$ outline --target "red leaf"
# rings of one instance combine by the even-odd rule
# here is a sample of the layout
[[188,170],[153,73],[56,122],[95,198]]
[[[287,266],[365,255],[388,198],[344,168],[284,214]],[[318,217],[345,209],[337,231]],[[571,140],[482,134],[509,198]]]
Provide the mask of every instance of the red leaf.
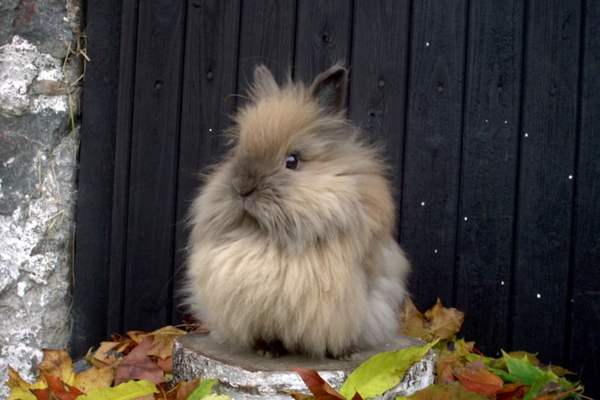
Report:
[[292,368],[297,373],[298,373],[306,385],[317,400],[344,400],[344,397],[333,388],[314,370],[303,368]]
[[482,363],[470,363],[465,367],[455,369],[454,374],[463,386],[468,390],[486,396],[493,396],[502,389],[503,385],[502,379],[496,375],[488,371]]
[[35,396],[37,400],[49,400],[50,392],[51,391],[47,388],[45,389],[30,389],[30,390]]
[[134,379],[142,379],[150,381],[156,384],[161,384],[164,380],[164,373],[162,369],[147,356],[152,347],[152,340],[150,337],[146,337],[135,347],[130,352],[127,356],[125,356],[117,369],[115,376],[115,385]]
[[525,393],[525,386],[522,384],[512,383],[510,384],[506,384],[501,390],[497,392],[496,396],[496,400],[507,400],[520,399],[524,397]]

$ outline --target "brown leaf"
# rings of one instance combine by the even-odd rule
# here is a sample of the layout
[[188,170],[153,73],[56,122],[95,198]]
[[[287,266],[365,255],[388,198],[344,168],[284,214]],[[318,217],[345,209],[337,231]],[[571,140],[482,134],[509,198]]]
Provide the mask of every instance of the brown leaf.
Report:
[[111,365],[115,363],[119,359],[122,357],[122,354],[116,350],[123,342],[103,341],[98,348],[93,354],[93,358],[107,365]]
[[171,356],[165,359],[158,358],[156,359],[156,363],[160,369],[161,368],[165,373],[171,373],[172,371],[173,364],[173,360]]
[[32,394],[33,393],[37,400],[49,400],[50,398],[50,391],[47,387],[46,389],[31,389]]
[[487,369],[482,362],[477,361],[468,364],[464,367],[459,367],[454,370],[454,375],[467,390],[486,396],[492,396],[502,389],[503,385],[503,382],[501,378],[487,370]]
[[175,395],[174,400],[183,400],[187,399],[190,394],[196,389],[199,383],[199,378],[191,381],[184,381],[179,383],[175,388]]
[[114,371],[113,368],[109,367],[100,368],[92,366],[86,370],[77,374],[75,378],[74,386],[86,393],[93,389],[110,387],[112,383],[114,375]]
[[314,370],[303,368],[293,368],[294,371],[299,374],[302,379],[313,395],[316,400],[334,400],[339,399],[344,400],[344,397],[334,389]]
[[131,350],[128,355],[124,357],[117,369],[115,376],[115,385],[133,379],[145,379],[154,383],[158,384],[164,381],[164,374],[162,369],[147,356],[152,346],[152,339],[149,337],[145,337],[143,341]]
[[525,385],[521,384],[514,383],[510,383],[503,386],[503,388],[499,390],[496,394],[496,400],[507,400],[520,399],[524,397],[526,390]]
[[75,373],[73,369],[72,360],[67,351],[61,350],[43,349],[43,357],[42,361],[38,366],[41,375],[57,376],[63,382],[72,385],[75,378]]
[[424,317],[422,313],[417,309],[415,305],[412,301],[410,297],[406,297],[402,305],[400,318],[402,322],[403,332],[405,335],[413,337],[422,337],[426,332],[426,322]]
[[454,308],[444,308],[440,300],[438,297],[436,304],[424,314],[426,319],[430,322],[428,328],[434,336],[434,339],[440,338],[441,339],[448,339],[455,335],[460,329],[464,320],[464,313]]
[[188,333],[172,326],[165,326],[165,327],[150,333],[147,335],[153,338],[153,343],[148,355],[153,355],[158,357],[164,359],[171,357],[174,343],[177,337],[187,334]]
[[464,320],[464,314],[454,308],[447,308],[443,306],[439,297],[435,305],[423,314],[418,310],[410,298],[406,298],[403,304],[400,317],[402,322],[403,329],[403,333],[408,336],[417,337],[427,341],[431,341],[437,339],[448,339],[454,336],[460,329]]
[[8,379],[7,384],[10,389],[17,388],[25,389],[25,390],[29,389],[30,385],[29,383],[22,379],[18,372],[13,369],[13,368],[9,366],[8,369]]

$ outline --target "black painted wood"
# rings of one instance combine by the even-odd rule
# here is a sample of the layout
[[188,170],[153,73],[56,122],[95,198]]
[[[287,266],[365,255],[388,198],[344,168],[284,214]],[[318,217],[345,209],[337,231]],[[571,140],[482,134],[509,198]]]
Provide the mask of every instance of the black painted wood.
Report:
[[175,221],[181,90],[182,80],[186,1],[165,1],[140,2],[139,11],[138,32],[129,182],[129,199],[123,311],[124,329],[154,329],[168,323],[171,317],[172,270]]
[[225,140],[223,130],[230,124],[229,115],[234,109],[237,74],[237,49],[240,8],[239,0],[226,1],[218,0],[194,0],[188,4],[186,43],[183,82],[181,127],[178,174],[177,195],[175,275],[174,312],[176,321],[187,311],[179,306],[183,300],[179,294],[182,281],[187,241],[186,218],[190,204],[201,183],[200,173],[218,160],[225,150]]
[[463,89],[467,17],[466,1],[441,2],[433,0],[413,2],[407,113],[407,128],[405,142],[401,218],[401,240],[413,263],[414,271],[411,277],[411,289],[418,307],[430,307],[437,296],[445,303],[452,303],[453,291],[458,200],[463,100]]
[[596,2],[459,0],[454,2],[397,0],[352,1],[330,0],[182,0],[157,2],[87,3],[89,51],[92,56],[85,83],[74,297],[74,346],[82,350],[96,343],[99,334],[136,328],[148,329],[180,319],[176,295],[187,234],[183,222],[190,202],[198,186],[197,174],[219,159],[226,147],[221,132],[230,123],[227,116],[238,106],[256,64],[265,62],[281,81],[289,74],[306,81],[339,59],[350,66],[349,116],[372,140],[385,146],[399,211],[399,237],[413,263],[411,290],[419,307],[428,307],[438,297],[467,311],[464,334],[490,353],[502,348],[536,350],[544,361],[567,362],[570,368],[581,372],[593,398],[600,389],[594,379],[600,355],[595,339],[600,328],[600,278],[597,267],[600,262],[600,188],[596,178],[600,173],[599,110],[599,7]]
[[513,279],[513,320],[512,327],[513,347],[543,354],[545,360],[557,363],[564,361],[565,330],[568,289],[570,237],[575,160],[577,100],[580,20],[580,2],[533,1],[527,4],[527,23],[523,94],[521,154],[518,194],[519,198],[516,237],[517,241]]
[[392,168],[392,182],[396,204],[400,207],[401,201],[402,175],[406,116],[405,112],[407,88],[410,18],[410,1],[379,0],[370,2],[356,1],[355,6],[353,24],[352,60],[349,111],[350,117],[374,142],[384,145],[385,155]]
[[327,69],[338,61],[348,66],[351,34],[352,1],[344,0],[328,0],[316,2],[311,0],[298,0],[298,9],[295,45],[295,57],[294,78],[301,80],[308,83],[319,73]]
[[[80,158],[85,161],[81,163],[78,175],[78,203],[76,221],[75,264],[79,267],[73,273],[73,301],[76,306],[73,313],[73,335],[71,341],[71,350],[78,355],[85,354],[89,347],[90,340],[96,342],[104,338],[106,333],[107,319],[108,284],[111,240],[110,236],[114,166],[114,146],[116,105],[113,100],[117,96],[118,78],[119,48],[113,44],[119,41],[120,33],[120,18],[121,6],[120,1],[114,0],[104,2],[93,8],[93,12],[87,14],[87,23],[86,30],[89,43],[86,54],[94,61],[87,64],[82,102],[82,117]],[[96,289],[91,296],[90,288]]]
[[600,179],[600,137],[598,133],[600,125],[600,42],[600,3],[595,1],[586,1],[584,10],[582,44],[581,66],[579,124],[580,134],[577,170],[575,174],[576,187],[574,237],[575,242],[572,267],[570,310],[571,321],[569,334],[570,368],[579,373],[589,395],[597,399],[600,392],[600,381],[597,376],[600,369],[600,344],[597,339],[600,325]]
[[[459,220],[457,239],[457,273],[454,287],[456,306],[467,314],[463,330],[466,337],[477,338],[481,350],[494,354],[507,344],[509,314],[514,212],[519,131],[520,91],[522,51],[523,1],[470,1],[468,51],[466,68],[464,122],[462,153],[460,204],[460,215],[468,216],[468,221]],[[489,318],[472,318],[478,315],[494,316]]]
[[[263,64],[270,68],[277,80],[281,82],[290,75],[294,62],[294,56],[296,17],[296,0],[254,0],[252,1],[242,1],[240,28],[238,84],[238,92],[243,95],[248,85],[252,80],[254,67],[259,64]],[[238,98],[238,103],[242,103]]]
[[[130,1],[123,5],[121,20],[119,79],[118,93],[115,99],[117,106],[115,117],[116,129],[114,162],[115,166],[111,226],[111,246],[109,276],[107,335],[123,331],[123,324],[125,261],[127,252],[127,228],[131,139],[131,130],[133,114],[133,102],[137,43],[138,1]],[[96,290],[90,286],[89,291]]]

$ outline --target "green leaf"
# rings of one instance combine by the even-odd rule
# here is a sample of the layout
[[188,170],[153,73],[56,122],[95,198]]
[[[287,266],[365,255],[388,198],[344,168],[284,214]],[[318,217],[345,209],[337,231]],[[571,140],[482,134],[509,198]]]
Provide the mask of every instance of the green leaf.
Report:
[[558,380],[558,377],[552,371],[544,371],[538,367],[535,366],[526,355],[521,358],[514,357],[503,351],[503,360],[505,361],[507,370],[511,377],[512,381],[524,383],[524,384],[533,386],[535,384],[546,383],[553,380]]
[[351,399],[355,393],[359,393],[363,398],[370,398],[381,394],[398,384],[405,373],[414,363],[422,359],[432,347],[436,345],[438,341],[437,340],[422,346],[412,346],[401,350],[376,354],[370,358],[354,370],[342,386],[340,392],[346,399]]
[[211,393],[214,386],[218,381],[215,379],[206,379],[201,381],[197,388],[192,392],[188,398],[188,400],[195,400],[206,399]]
[[87,394],[79,396],[77,400],[131,400],[158,392],[158,391],[154,383],[144,380],[138,381],[129,381],[118,385],[114,387],[100,388],[92,390]]

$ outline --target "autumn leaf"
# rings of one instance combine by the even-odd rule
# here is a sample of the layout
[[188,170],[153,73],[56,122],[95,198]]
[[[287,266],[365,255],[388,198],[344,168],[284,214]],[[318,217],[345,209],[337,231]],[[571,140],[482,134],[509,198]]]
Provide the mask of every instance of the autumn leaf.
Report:
[[345,398],[339,393],[315,371],[307,368],[292,368],[292,370],[299,374],[302,379],[313,395],[316,400],[334,400],[339,399],[344,400]]
[[59,377],[61,381],[69,385],[73,385],[75,378],[75,373],[73,367],[72,359],[66,351],[62,350],[43,349],[43,358],[38,367],[40,375],[53,376]]
[[397,351],[385,352],[374,355],[353,371],[341,387],[340,392],[344,397],[348,399],[353,397],[355,393],[359,393],[363,398],[368,398],[380,395],[398,384],[408,369],[415,363],[421,360],[437,342],[437,340],[422,346],[412,346]]
[[488,398],[479,394],[467,390],[461,385],[456,382],[455,383],[443,385],[441,384],[434,384],[429,386],[422,390],[418,391],[407,397],[397,397],[396,400],[475,400],[488,400]]
[[526,389],[525,385],[517,383],[510,383],[504,385],[496,394],[496,400],[506,400],[521,399],[525,395]]
[[501,378],[487,370],[486,366],[481,362],[472,362],[463,367],[454,368],[454,375],[467,390],[486,396],[493,396],[503,388],[503,382]]
[[197,400],[204,399],[210,395],[214,386],[219,382],[215,379],[203,379],[200,383],[191,394],[186,398],[189,400]]
[[403,304],[400,317],[403,325],[403,333],[408,336],[417,337],[429,342],[436,339],[449,339],[456,335],[459,331],[464,320],[464,314],[454,308],[447,308],[443,306],[439,298],[434,306],[423,314],[418,310],[410,298],[406,298]]
[[152,346],[152,340],[150,337],[146,337],[142,342],[132,349],[128,355],[124,357],[117,369],[115,376],[115,384],[119,384],[132,379],[143,379],[158,384],[164,381],[164,373],[162,369],[147,356]]
[[138,381],[131,381],[117,385],[117,386],[106,388],[95,389],[86,394],[79,397],[78,400],[130,400],[139,399],[144,396],[151,395],[158,392],[158,391],[154,383],[144,380]]
[[103,341],[98,348],[93,354],[93,358],[102,363],[108,365],[112,365],[116,363],[123,355],[118,349],[122,344],[124,342]]
[[172,326],[166,326],[147,335],[153,338],[152,346],[148,354],[164,359],[171,357],[174,343],[177,337],[184,335],[188,333]]
[[99,367],[92,366],[86,370],[77,374],[73,385],[88,394],[92,390],[101,388],[110,387],[112,383],[114,375],[114,371],[111,367],[97,368]]

